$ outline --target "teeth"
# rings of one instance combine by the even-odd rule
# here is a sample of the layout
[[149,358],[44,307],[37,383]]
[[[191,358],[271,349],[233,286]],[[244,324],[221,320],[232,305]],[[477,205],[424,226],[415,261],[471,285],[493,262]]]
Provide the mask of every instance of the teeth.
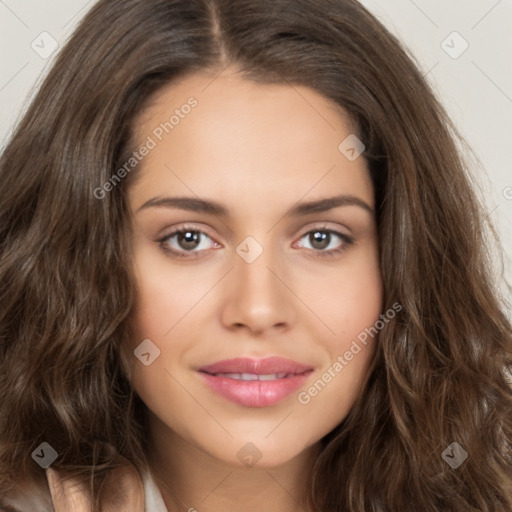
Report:
[[260,375],[258,380],[263,381],[267,381],[274,380],[278,378],[283,378],[281,377],[280,377],[276,374],[267,374],[265,375]]
[[256,374],[244,373],[219,373],[215,375],[236,380],[249,381],[267,381],[280,379],[284,378],[289,374],[285,373],[265,374],[258,375]]

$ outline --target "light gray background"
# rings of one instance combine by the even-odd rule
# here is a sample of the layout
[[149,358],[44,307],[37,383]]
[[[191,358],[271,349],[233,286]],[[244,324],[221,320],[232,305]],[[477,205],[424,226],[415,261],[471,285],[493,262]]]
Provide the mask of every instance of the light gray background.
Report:
[[[512,0],[362,0],[364,4],[394,33],[404,42],[414,56],[462,134],[468,142],[482,165],[481,170],[474,161],[482,185],[488,214],[498,228],[506,253],[506,279],[512,282],[512,173],[510,163],[512,159],[512,57]],[[47,31],[60,47],[95,0],[0,0],[0,142],[3,147],[15,123],[27,105],[43,75],[47,72],[55,54],[43,59],[37,52],[43,53],[51,48],[49,36],[40,34]],[[469,46],[465,52],[456,56],[465,46],[464,40]]]

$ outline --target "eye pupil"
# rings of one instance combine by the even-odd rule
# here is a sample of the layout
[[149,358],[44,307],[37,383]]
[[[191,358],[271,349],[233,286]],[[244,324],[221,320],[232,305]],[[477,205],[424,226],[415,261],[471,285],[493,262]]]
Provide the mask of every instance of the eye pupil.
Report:
[[315,231],[310,234],[310,242],[313,247],[317,249],[324,249],[329,246],[330,240],[330,233],[323,231]]
[[186,250],[194,249],[199,245],[200,241],[200,233],[192,231],[185,231],[178,234],[178,242],[181,247]]

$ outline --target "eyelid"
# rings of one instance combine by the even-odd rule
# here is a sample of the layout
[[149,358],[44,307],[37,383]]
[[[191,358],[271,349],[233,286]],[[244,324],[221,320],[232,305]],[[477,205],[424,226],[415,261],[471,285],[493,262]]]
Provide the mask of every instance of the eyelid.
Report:
[[[349,233],[342,232],[342,227],[338,224],[330,222],[314,222],[316,223],[310,224],[303,228],[299,231],[300,235],[296,236],[302,237],[312,231],[319,230],[329,231],[340,234],[339,235],[351,238],[353,236]],[[348,232],[348,228],[345,228]]]
[[[210,238],[217,243],[219,243],[209,231],[209,228],[191,223],[183,223],[174,227],[167,233],[158,237],[158,241],[165,240],[178,233],[185,230],[196,231],[205,234]],[[340,232],[340,228],[338,226],[332,227],[329,222],[317,222],[302,228],[294,237],[300,238],[307,234],[313,230],[321,230],[332,231],[341,235],[349,237],[352,235]]]
[[317,231],[327,232],[336,236],[342,241],[339,247],[333,249],[323,250],[319,250],[304,248],[307,252],[312,254],[315,258],[327,259],[331,257],[339,256],[352,246],[355,241],[353,235],[345,233],[338,227],[331,227],[328,222],[319,222],[302,229],[300,235],[294,245],[301,241],[306,236]]
[[168,241],[177,235],[182,232],[191,231],[200,233],[201,235],[205,235],[211,240],[215,247],[214,248],[222,247],[222,244],[215,239],[210,233],[210,229],[202,225],[198,225],[188,222],[187,222],[174,226],[156,239],[162,251],[172,257],[185,260],[186,259],[194,259],[200,257],[204,253],[213,249],[205,249],[198,251],[190,251],[180,250],[170,247]]
[[[344,227],[339,224],[335,222],[325,221],[324,222],[320,221],[321,222],[315,222],[308,224],[304,227],[300,229],[299,233],[300,231],[304,235],[309,232],[316,229],[324,229],[327,231],[340,231]],[[347,232],[345,236],[350,236]],[[345,229],[348,231],[350,230],[346,227]],[[346,233],[341,233],[344,234]]]
[[164,233],[158,237],[158,241],[165,240],[174,235],[180,232],[185,231],[193,231],[201,233],[206,235],[210,238],[218,243],[215,238],[212,234],[210,228],[207,227],[201,224],[196,224],[188,222],[184,222],[186,223],[176,225],[169,229],[164,231]]

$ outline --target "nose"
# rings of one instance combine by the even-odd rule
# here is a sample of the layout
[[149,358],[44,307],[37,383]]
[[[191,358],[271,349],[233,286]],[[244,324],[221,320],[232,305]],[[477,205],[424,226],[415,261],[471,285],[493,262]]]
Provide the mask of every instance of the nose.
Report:
[[245,330],[254,335],[269,334],[273,332],[281,332],[290,328],[295,321],[297,304],[286,278],[276,265],[276,261],[270,257],[270,251],[264,251],[252,264],[247,262],[235,255],[234,269],[230,272],[223,299],[221,317],[224,327],[230,330]]

